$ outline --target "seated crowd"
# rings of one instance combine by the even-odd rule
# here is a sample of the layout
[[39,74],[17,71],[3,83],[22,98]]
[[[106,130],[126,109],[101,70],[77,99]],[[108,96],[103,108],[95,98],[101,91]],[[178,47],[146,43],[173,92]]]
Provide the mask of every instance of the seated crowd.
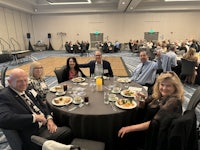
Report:
[[102,43],[103,42],[97,42],[95,46],[96,46],[96,48],[104,53],[108,53],[119,52],[121,49],[121,44],[117,39],[114,43],[114,44],[110,41],[106,41]]
[[[187,83],[192,84],[199,83],[200,80],[198,76],[199,72],[198,52],[200,51],[200,44],[197,40],[193,39],[194,40],[188,40],[178,43],[179,42],[164,41],[160,42],[136,40],[134,41],[130,40],[129,43],[129,47],[131,52],[135,52],[139,53],[144,50],[148,53],[149,60],[155,60],[158,56],[160,59],[160,64],[159,64],[157,73],[164,71],[174,71],[179,77],[181,76],[181,81],[182,80]],[[182,76],[181,75],[181,66],[182,68],[181,62],[181,58],[184,58],[190,61],[195,61],[196,63],[195,68],[192,75],[186,76]]]
[[89,49],[90,43],[87,41],[88,42],[84,41],[80,42],[77,40],[74,44],[70,41],[71,42],[66,42],[65,45],[66,51],[69,53],[86,53]]

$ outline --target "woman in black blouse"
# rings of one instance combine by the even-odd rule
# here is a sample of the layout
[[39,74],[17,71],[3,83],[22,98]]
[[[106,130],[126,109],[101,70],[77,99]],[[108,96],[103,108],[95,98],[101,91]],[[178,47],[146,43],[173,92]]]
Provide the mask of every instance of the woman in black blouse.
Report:
[[64,82],[65,81],[70,80],[77,77],[86,77],[85,75],[80,69],[78,65],[77,61],[75,57],[69,57],[67,60],[66,65],[64,69],[62,77]]
[[[171,123],[173,119],[178,118],[182,113],[182,103],[184,100],[184,91],[183,86],[178,76],[173,72],[163,72],[157,79],[153,89],[153,93],[150,97],[145,97],[142,93],[138,93],[137,96],[138,97],[145,99],[145,102],[138,101],[138,105],[139,109],[138,111],[138,115],[140,119],[137,120],[138,123],[133,125],[127,126],[121,128],[118,133],[118,137],[127,139],[127,133],[134,133],[138,134],[139,135],[135,136],[136,139],[130,139],[125,142],[129,141],[129,143],[123,145],[128,146],[132,140],[131,145],[133,144],[135,148],[138,146],[138,143],[142,143],[148,143],[148,146],[153,148],[146,148],[148,149],[157,148],[157,144],[162,142],[163,139],[159,139],[161,134],[160,135],[161,130],[162,132],[166,132]],[[149,139],[148,140],[147,138],[145,142],[145,137],[141,135],[146,135]],[[137,139],[141,139],[144,140],[142,142]],[[150,133],[152,137],[150,139],[149,135]],[[145,131],[147,132],[139,132],[141,131]],[[142,133],[140,136],[138,133]],[[164,136],[163,133],[162,136]],[[137,144],[136,141],[138,142]]]

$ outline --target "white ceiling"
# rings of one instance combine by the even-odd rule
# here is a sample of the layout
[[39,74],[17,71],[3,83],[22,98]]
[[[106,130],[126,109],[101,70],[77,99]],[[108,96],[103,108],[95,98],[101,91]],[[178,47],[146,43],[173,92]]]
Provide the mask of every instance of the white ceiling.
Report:
[[[169,11],[167,12],[174,11],[200,11],[200,0],[186,0],[183,2],[166,2],[163,0],[0,0],[0,6],[12,8],[30,13],[35,14],[52,14],[79,13],[99,13],[120,12],[126,13],[137,12],[156,12]],[[47,2],[49,1],[54,2],[84,2],[91,1],[91,3],[89,4],[75,4],[63,5],[65,4],[59,5],[51,5]]]

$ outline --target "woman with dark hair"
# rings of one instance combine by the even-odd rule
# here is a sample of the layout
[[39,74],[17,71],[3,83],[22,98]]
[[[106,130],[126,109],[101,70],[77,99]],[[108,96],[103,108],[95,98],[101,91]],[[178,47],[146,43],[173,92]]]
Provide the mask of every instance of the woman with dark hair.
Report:
[[77,61],[75,57],[70,57],[67,59],[66,66],[63,71],[63,76],[62,74],[63,81],[71,80],[72,79],[78,77],[86,77],[85,75],[80,69],[78,65]]

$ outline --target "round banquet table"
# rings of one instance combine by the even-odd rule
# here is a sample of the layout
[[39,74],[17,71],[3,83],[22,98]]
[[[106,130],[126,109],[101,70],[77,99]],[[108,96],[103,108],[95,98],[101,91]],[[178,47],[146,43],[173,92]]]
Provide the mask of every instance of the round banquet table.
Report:
[[[122,109],[115,106],[114,102],[110,102],[110,104],[104,104],[104,96],[103,91],[97,91],[93,90],[90,86],[90,79],[86,79],[85,81],[89,85],[82,86],[79,84],[75,84],[71,81],[67,81],[60,84],[66,84],[71,87],[82,87],[89,98],[89,104],[84,106],[80,108],[78,106],[72,103],[68,105],[60,107],[52,105],[52,100],[56,97],[55,93],[51,92],[47,93],[47,101],[49,105],[53,112],[56,123],[61,126],[66,125],[64,126],[69,126],[72,130],[74,137],[100,141],[104,142],[106,145],[106,150],[110,150],[117,149],[118,138],[117,134],[119,129],[124,126],[130,125],[134,123],[136,117],[137,107],[132,109]],[[132,82],[128,86],[134,87],[141,88],[143,93],[147,95],[147,91],[140,85]],[[111,79],[104,80],[104,85],[105,87],[109,85],[114,84],[113,78],[109,78]],[[117,94],[118,98],[123,98],[122,94]],[[68,110],[76,106],[78,107],[71,111]],[[67,92],[65,95],[68,96],[72,96]],[[115,109],[117,110],[113,110],[111,104]],[[105,90],[105,88],[102,89]]]

